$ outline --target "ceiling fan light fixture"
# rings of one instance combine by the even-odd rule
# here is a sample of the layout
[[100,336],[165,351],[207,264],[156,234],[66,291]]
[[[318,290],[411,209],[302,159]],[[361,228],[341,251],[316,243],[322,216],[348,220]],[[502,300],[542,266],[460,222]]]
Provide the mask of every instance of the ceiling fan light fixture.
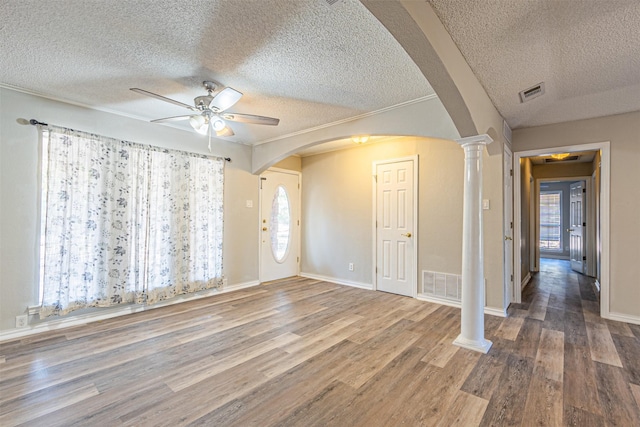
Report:
[[212,122],[212,126],[215,131],[218,132],[225,128],[226,126],[225,122],[221,119],[217,118]]
[[199,130],[202,126],[206,124],[206,122],[205,118],[201,115],[194,115],[189,118],[189,122],[192,127],[196,130]]

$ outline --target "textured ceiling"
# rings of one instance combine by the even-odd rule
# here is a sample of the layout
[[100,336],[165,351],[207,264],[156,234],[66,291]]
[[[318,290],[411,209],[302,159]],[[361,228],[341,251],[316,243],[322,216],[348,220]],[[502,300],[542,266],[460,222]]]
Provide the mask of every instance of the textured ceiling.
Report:
[[[276,117],[282,119],[277,127],[230,123],[236,135],[228,139],[241,143],[252,144],[377,110],[432,94],[431,86],[398,43],[358,0],[342,0],[331,6],[326,0],[179,0],[116,1],[62,0],[56,1],[0,0],[0,83],[36,93],[144,119],[152,119],[185,114],[188,110],[131,92],[129,87],[139,87],[190,104],[195,96],[207,94],[201,85],[203,80],[212,80],[244,92],[244,97],[228,111]],[[173,125],[188,127],[183,121]]]
[[[429,0],[443,23],[499,111],[513,128],[533,126],[640,110],[640,0]],[[545,95],[521,104],[517,93],[543,81],[547,88]]]

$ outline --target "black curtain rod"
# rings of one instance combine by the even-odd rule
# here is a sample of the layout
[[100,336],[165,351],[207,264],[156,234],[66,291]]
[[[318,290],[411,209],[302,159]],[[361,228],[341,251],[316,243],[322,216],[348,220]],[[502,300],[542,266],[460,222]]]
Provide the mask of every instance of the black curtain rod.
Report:
[[[30,119],[29,122],[29,124],[34,125],[48,126],[48,124],[43,122],[41,122],[35,119]],[[225,161],[230,162],[232,161],[230,157],[225,157],[224,159]],[[23,120],[22,118],[21,120]]]

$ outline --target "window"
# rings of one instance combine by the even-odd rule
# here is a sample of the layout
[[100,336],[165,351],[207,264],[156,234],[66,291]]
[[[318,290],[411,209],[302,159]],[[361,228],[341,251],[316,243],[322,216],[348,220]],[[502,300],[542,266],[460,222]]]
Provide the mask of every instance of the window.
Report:
[[540,196],[540,251],[562,252],[563,248],[562,239],[562,191],[541,191]]
[[275,260],[280,264],[284,261],[289,247],[290,237],[290,223],[291,221],[289,197],[284,186],[280,185],[276,189],[272,203],[270,223],[271,236],[270,234],[272,252]]
[[51,127],[42,134],[44,148],[42,182],[41,284],[42,303],[41,318],[53,314],[64,314],[79,308],[109,306],[122,303],[151,303],[180,294],[218,286],[222,280],[223,175],[225,161],[194,154],[126,142],[62,128]]

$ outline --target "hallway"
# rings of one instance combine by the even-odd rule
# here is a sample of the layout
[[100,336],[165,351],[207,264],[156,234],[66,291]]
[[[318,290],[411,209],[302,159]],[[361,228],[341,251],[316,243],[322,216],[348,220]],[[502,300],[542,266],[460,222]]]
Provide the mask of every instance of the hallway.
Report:
[[[483,372],[482,366],[505,360],[506,364],[499,381],[501,387],[492,395],[481,425],[520,424],[518,412],[522,413],[522,425],[573,425],[577,426],[616,425],[625,426],[640,425],[640,326],[602,319],[599,315],[599,304],[594,290],[593,279],[571,271],[569,261],[541,259],[541,269],[531,280],[523,293],[523,304],[512,304],[509,309],[509,317],[502,322],[493,333],[488,330],[488,338],[495,342],[489,356],[491,361],[481,359],[475,369]],[[489,375],[485,381],[480,380],[475,388],[480,391],[490,379]],[[522,389],[528,382],[528,391]]]

